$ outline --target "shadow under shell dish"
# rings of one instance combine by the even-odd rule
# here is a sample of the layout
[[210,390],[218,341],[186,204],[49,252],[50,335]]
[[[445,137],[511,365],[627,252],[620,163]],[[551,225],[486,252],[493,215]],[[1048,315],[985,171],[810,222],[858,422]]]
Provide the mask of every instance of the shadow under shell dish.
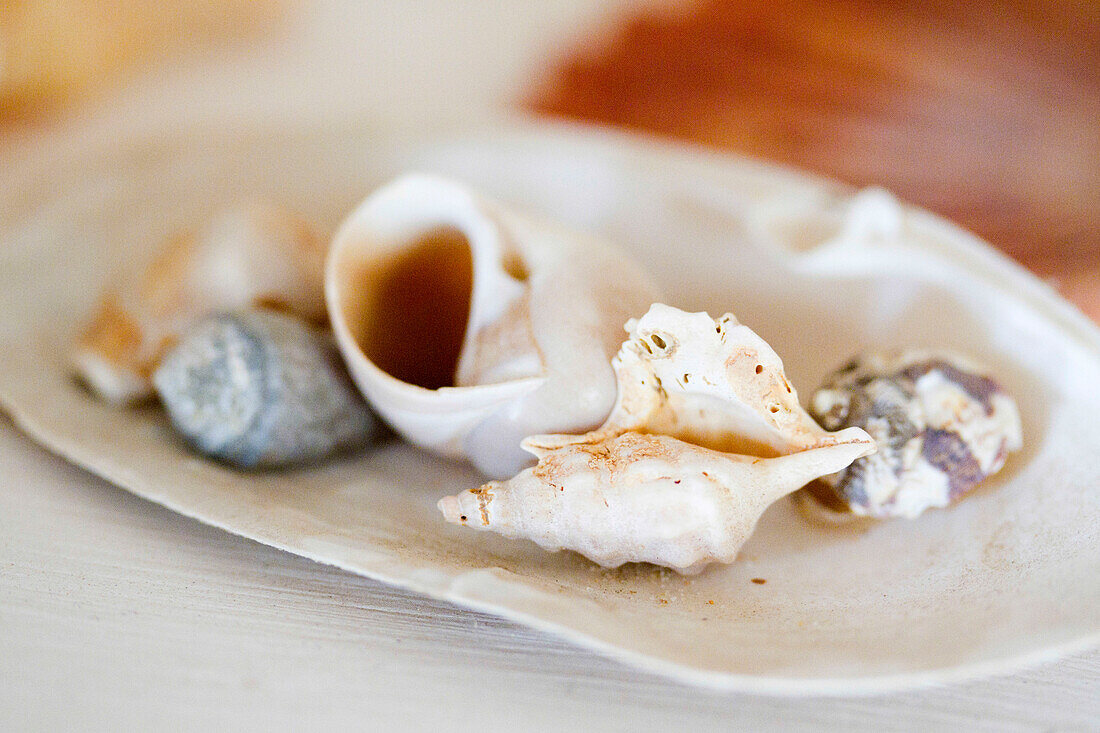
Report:
[[209,316],[187,332],[178,345],[167,354],[154,374],[154,383],[176,429],[200,451],[240,467],[275,467],[317,460],[337,451],[364,445],[376,434],[378,425],[347,376],[329,335],[288,315],[258,310]]
[[408,442],[446,456],[468,459],[487,476],[510,476],[532,461],[519,444],[529,434],[585,431],[603,423],[615,402],[615,377],[610,361],[622,339],[621,325],[659,298],[645,273],[618,249],[597,238],[520,214],[461,185],[441,178],[414,174],[399,178],[374,192],[344,222],[333,241],[326,267],[326,298],[336,340],[352,376],[374,409]]
[[1015,402],[987,372],[955,354],[921,350],[901,353],[861,355],[829,376],[812,397],[811,411],[824,427],[835,430],[857,426],[867,431],[879,446],[878,453],[858,460],[842,472],[821,479],[825,489],[815,488],[815,497],[823,490],[826,505],[862,516],[915,518],[928,508],[947,506],[1003,467],[1009,453],[1022,447],[1020,416]]

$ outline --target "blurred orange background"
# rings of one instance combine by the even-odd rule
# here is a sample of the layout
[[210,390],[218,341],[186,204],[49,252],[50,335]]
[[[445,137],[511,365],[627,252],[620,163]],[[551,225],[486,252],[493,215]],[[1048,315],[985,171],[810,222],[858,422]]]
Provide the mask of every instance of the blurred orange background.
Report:
[[[901,0],[706,0],[690,3],[649,1],[635,8],[614,11],[611,25],[576,28],[573,46],[537,61],[517,105],[538,113],[627,127],[802,167],[858,185],[877,184],[968,227],[1058,287],[1096,320],[1100,317],[1100,4],[1092,0],[996,0],[984,3]],[[274,0],[194,0],[188,3],[152,3],[133,0],[0,0],[0,131],[49,119],[66,99],[71,104],[125,78],[127,72],[196,49],[240,43],[275,29],[288,4]],[[498,29],[486,29],[486,42],[508,30],[503,12]]]
[[128,71],[175,54],[200,51],[211,46],[251,37],[259,32],[273,28],[281,12],[276,0],[188,0],[184,2],[150,2],[146,0],[0,0],[0,124],[14,124],[20,119],[41,117],[62,102],[81,98],[120,81]]
[[528,103],[540,112],[644,130],[797,166],[859,185],[877,184],[970,228],[1041,276],[1050,278],[1095,319],[1100,319],[1100,5],[1090,0],[1008,0],[978,3],[905,0],[709,0],[677,12],[652,11],[626,19],[612,35],[557,65]]

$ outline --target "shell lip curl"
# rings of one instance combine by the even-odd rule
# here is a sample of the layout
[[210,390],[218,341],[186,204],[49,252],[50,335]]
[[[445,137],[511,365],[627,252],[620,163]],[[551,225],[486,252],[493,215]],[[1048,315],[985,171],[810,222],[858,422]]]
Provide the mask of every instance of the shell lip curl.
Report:
[[[481,212],[483,204],[462,187],[426,174],[407,174],[378,190],[344,222],[335,236],[326,263],[326,298],[336,339],[358,385],[389,420],[401,421],[393,413],[428,413],[451,409],[472,412],[487,411],[538,388],[545,380],[543,363],[523,377],[491,384],[458,384],[464,358],[468,361],[479,328],[499,318],[525,291],[525,285],[496,265],[509,256],[501,234]],[[461,318],[465,326],[462,339],[453,358],[453,383],[426,385],[397,377],[365,353],[366,333],[353,333],[353,322],[371,314],[350,312],[365,299],[363,291],[377,286],[377,281],[385,277],[385,266],[394,263],[410,246],[431,247],[436,236],[451,240],[437,242],[439,257],[456,257],[455,248],[468,247],[468,262],[438,263],[455,271],[468,267],[467,283],[454,283],[452,287],[469,291],[462,312],[441,315]]]

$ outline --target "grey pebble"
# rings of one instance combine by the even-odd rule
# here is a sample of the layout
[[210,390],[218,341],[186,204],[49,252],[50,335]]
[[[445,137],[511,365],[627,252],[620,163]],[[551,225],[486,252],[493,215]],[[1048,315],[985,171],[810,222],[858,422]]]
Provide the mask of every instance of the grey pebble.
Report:
[[260,309],[213,315],[196,324],[162,360],[152,380],[175,428],[201,452],[242,468],[285,466],[317,460],[336,452],[365,445],[379,432],[378,423],[348,377],[330,335],[290,316]]

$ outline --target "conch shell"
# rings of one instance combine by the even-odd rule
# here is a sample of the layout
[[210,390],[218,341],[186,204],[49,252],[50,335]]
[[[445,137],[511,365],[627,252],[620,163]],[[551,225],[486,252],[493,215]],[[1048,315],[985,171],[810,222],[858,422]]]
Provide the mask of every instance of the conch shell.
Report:
[[538,465],[505,482],[495,482],[440,500],[439,507],[447,521],[533,541],[548,550],[573,549],[606,568],[630,562],[650,562],[692,575],[712,562],[732,562],[767,506],[818,477],[844,469],[854,460],[873,451],[873,443],[854,434],[838,434],[837,439],[797,453],[768,459],[712,451],[666,436],[627,432],[594,443],[582,442],[544,450],[534,438],[524,445],[540,459]]
[[185,234],[172,238],[143,274],[104,294],[92,320],[79,337],[72,360],[79,375],[100,398],[116,404],[133,403],[153,395],[151,375],[162,355],[174,344],[180,334],[199,319],[214,312],[250,306],[262,306],[285,310],[311,322],[322,322],[325,316],[323,289],[324,244],[300,218],[267,204],[251,204],[224,211],[197,234]]
[[614,247],[600,240],[521,215],[458,184],[428,175],[409,174],[375,191],[343,224],[331,245],[326,272],[326,298],[337,343],[355,381],[374,409],[408,441],[446,456],[468,459],[489,476],[509,476],[532,462],[519,443],[530,434],[554,432],[581,432],[603,423],[615,403],[617,382],[610,361],[621,341],[621,323],[659,298],[644,272]]
[[[541,435],[528,437],[522,444],[539,462],[506,482],[492,482],[438,502],[447,521],[533,540],[548,550],[571,549],[606,567],[639,560],[667,566],[686,574],[697,572],[711,562],[732,562],[766,507],[822,475],[833,474],[876,449],[871,437],[857,427],[830,434],[815,424],[800,406],[777,355],[763,340],[728,314],[717,320],[656,303],[644,317],[627,325],[630,335],[613,361],[620,389],[614,410],[602,428],[584,435]],[[757,450],[749,455],[727,452],[732,445]]]

